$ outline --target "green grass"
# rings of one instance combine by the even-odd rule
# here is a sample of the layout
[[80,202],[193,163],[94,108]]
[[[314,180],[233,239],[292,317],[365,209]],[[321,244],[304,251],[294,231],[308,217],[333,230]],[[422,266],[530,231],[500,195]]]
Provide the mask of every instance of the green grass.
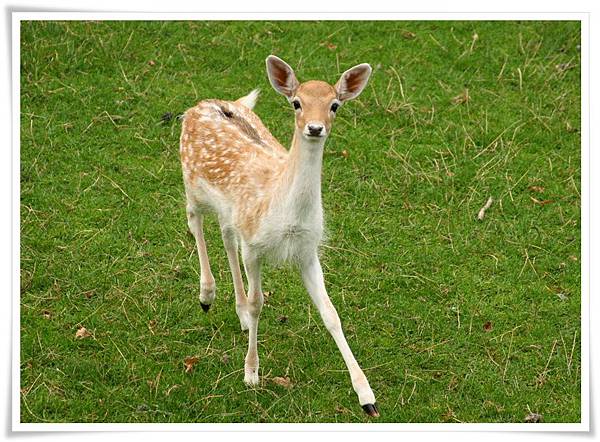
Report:
[[[329,240],[321,252],[327,287],[343,323],[348,341],[368,377],[382,412],[379,422],[521,422],[529,411],[541,413],[545,422],[580,422],[580,27],[578,22],[23,22],[21,35],[21,422],[365,422],[342,360],[294,270],[265,268],[262,287],[269,292],[258,329],[262,385],[253,391],[242,384],[247,338],[239,329],[227,261],[214,218],[205,223],[208,248],[217,284],[217,300],[208,315],[198,307],[199,268],[193,239],[187,229],[178,152],[179,121],[160,122],[163,113],[179,114],[203,98],[237,99],[257,86],[263,90],[255,111],[285,146],[291,141],[293,110],[268,84],[263,61],[271,52],[290,62],[301,81],[316,78],[334,83],[345,69],[365,61],[375,68],[369,85],[360,97],[340,111],[324,155],[323,193]],[[482,222],[475,217],[490,195],[495,199]],[[183,360],[190,355],[200,358],[191,372],[185,373]],[[272,382],[276,376],[288,376],[293,385],[289,390]],[[81,325],[93,336],[75,339]],[[469,101],[453,100],[468,88]]]

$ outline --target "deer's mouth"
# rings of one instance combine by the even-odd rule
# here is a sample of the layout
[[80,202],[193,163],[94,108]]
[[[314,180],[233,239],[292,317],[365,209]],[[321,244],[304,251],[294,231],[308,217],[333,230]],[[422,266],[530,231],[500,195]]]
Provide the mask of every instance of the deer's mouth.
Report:
[[305,129],[302,133],[305,138],[312,141],[316,141],[325,139],[327,137],[328,133],[325,129],[317,133],[316,132]]

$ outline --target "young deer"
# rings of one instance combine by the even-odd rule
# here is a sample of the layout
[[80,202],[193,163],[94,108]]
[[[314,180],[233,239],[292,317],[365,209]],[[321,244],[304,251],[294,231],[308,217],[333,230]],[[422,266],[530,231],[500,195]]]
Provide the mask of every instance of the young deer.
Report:
[[[217,100],[206,100],[185,112],[180,141],[180,150],[187,203],[187,218],[189,227],[196,240],[200,264],[200,304],[206,312],[215,298],[215,281],[211,271],[203,233],[203,215],[210,210],[217,214],[233,280],[237,313],[243,330],[249,330],[249,344],[245,362],[244,382],[251,387],[258,384],[257,328],[263,301],[260,269],[263,262],[294,262],[300,269],[303,282],[326,327],[337,344],[349,371],[353,387],[365,412],[372,416],[378,416],[374,395],[364,374],[350,350],[342,330],[339,317],[327,294],[317,251],[323,232],[323,212],[321,200],[321,173],[323,148],[337,110],[343,103],[358,96],[367,84],[372,68],[367,64],[360,64],[344,72],[334,87],[322,81],[310,81],[300,84],[290,66],[273,54],[266,59],[268,77],[275,90],[286,97],[295,110],[295,129],[290,150],[286,150],[272,135],[253,111],[258,94],[257,89],[234,102]],[[239,243],[248,284],[248,292],[246,296],[238,260]]]

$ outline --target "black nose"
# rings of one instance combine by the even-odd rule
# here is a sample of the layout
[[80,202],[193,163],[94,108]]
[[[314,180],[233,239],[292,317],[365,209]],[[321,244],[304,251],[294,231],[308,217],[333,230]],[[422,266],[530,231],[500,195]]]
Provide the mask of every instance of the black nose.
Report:
[[308,126],[309,134],[312,136],[316,136],[320,135],[323,129],[323,126],[317,125],[313,125],[309,124]]

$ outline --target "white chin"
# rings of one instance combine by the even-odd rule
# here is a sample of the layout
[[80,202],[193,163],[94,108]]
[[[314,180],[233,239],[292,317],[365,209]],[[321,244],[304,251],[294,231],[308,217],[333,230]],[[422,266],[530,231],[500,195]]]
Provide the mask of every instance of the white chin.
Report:
[[303,132],[303,137],[309,141],[317,142],[325,140],[326,136],[327,135],[312,136],[308,134]]

